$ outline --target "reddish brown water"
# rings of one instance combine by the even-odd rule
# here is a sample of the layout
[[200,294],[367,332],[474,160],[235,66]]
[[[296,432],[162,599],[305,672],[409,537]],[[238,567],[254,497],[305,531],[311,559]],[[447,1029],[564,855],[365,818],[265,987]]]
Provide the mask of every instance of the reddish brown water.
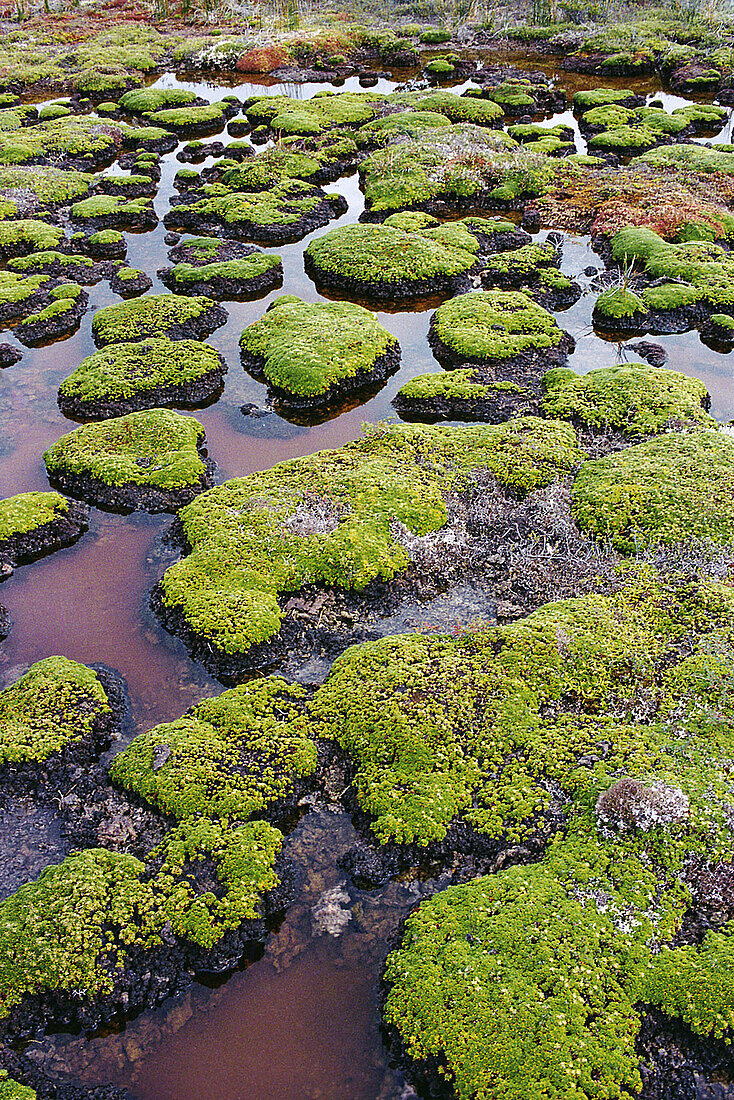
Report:
[[[352,835],[345,817],[314,816],[293,839],[307,872],[307,886],[279,932],[271,937],[263,957],[215,991],[199,985],[185,998],[141,1017],[118,1034],[93,1037],[55,1037],[30,1046],[50,1071],[94,1083],[116,1080],[141,1100],[386,1100],[412,1095],[389,1065],[379,1032],[378,987],[382,961],[398,922],[417,897],[416,888],[391,886],[368,895],[351,889],[344,907],[352,915],[338,935],[314,929],[312,907],[323,891],[341,883],[335,860]],[[53,653],[114,666],[128,682],[136,726],[141,729],[176,717],[193,702],[220,689],[154,621],[146,605],[161,568],[159,541],[170,520],[158,517],[108,515],[93,510],[90,531],[75,546],[22,569],[2,585],[0,596],[16,623],[0,654],[4,674]],[[277,249],[286,270],[283,288],[254,303],[225,303],[230,320],[210,338],[230,364],[224,391],[218,403],[194,414],[203,422],[221,480],[265,468],[279,461],[341,444],[359,436],[361,422],[393,416],[391,399],[408,377],[436,368],[426,340],[430,313],[437,303],[421,303],[411,310],[379,312],[380,319],[401,341],[404,365],[375,396],[331,413],[322,423],[296,424],[274,415],[258,420],[242,416],[240,405],[265,402],[265,389],[242,371],[236,350],[240,332],[280,293],[296,293],[313,302],[321,297],[303,271],[304,242]],[[26,351],[22,362],[0,374],[0,410],[4,422],[0,451],[0,495],[47,487],[41,452],[72,426],[55,406],[59,382],[92,350],[90,319],[94,309],[118,300],[105,283],[90,289],[90,309],[76,335],[35,351]],[[670,352],[670,366],[702,379],[712,393],[714,414],[724,420],[734,415],[733,359],[705,348],[695,333],[658,339]],[[591,326],[592,296],[587,296],[558,320],[578,341],[569,365],[581,372],[618,361],[624,349],[595,335]],[[128,235],[130,265],[153,273],[168,260],[161,223],[152,233]],[[584,239],[567,240],[563,270],[576,275],[589,264],[601,266]],[[173,152],[165,158],[155,207],[160,217],[166,212],[178,163]],[[364,207],[356,175],[333,184],[350,202],[342,222],[356,221]],[[190,84],[203,95],[214,100],[232,91],[229,85]],[[562,80],[571,91],[600,82],[564,74]],[[319,86],[281,88],[272,84],[271,91],[311,96]],[[242,99],[263,87],[238,85]],[[652,80],[640,89],[651,95],[660,90]],[[550,121],[574,121],[567,112]],[[384,80],[379,91],[396,86]],[[168,75],[161,84],[177,83]]]

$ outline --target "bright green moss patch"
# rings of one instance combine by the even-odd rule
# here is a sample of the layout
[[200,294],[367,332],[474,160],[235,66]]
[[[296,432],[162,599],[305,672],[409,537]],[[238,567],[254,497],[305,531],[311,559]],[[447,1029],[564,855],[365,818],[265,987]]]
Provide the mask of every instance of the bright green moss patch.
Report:
[[101,714],[109,713],[109,703],[104,689],[93,669],[56,655],[38,662],[18,681],[0,693],[0,764],[41,762],[70,744],[89,739]]
[[[263,894],[277,886],[280,881],[273,868],[282,846],[282,834],[264,821],[252,821],[232,829],[227,823],[207,818],[185,821],[170,833],[159,850],[165,860],[155,880],[155,888],[161,891],[161,912],[170,923],[173,932],[205,948],[212,948],[226,931],[238,928],[245,920],[257,918]],[[221,897],[209,888],[202,892],[196,886],[195,869],[202,859],[212,860],[221,890]]]
[[617,287],[603,292],[597,299],[594,306],[594,312],[599,318],[616,322],[634,320],[647,313],[648,309],[640,295],[621,287]]
[[185,393],[185,388],[212,374],[222,375],[222,362],[216,350],[203,342],[187,340],[173,341],[163,338],[149,338],[138,342],[114,343],[86,358],[60,386],[59,393],[62,402],[70,402],[83,408],[87,405],[93,412],[96,406],[132,402],[138,398],[168,387],[176,387]]
[[400,291],[400,284],[421,283],[436,279],[450,280],[468,272],[476,263],[475,256],[464,249],[449,247],[422,234],[379,225],[353,224],[337,228],[310,242],[304,256],[318,277],[331,282],[353,281],[358,287],[381,289],[388,292],[393,288]]
[[124,962],[131,946],[149,947],[160,941],[155,933],[163,926],[152,885],[143,881],[144,865],[132,856],[92,848],[68,857],[62,863],[48,867],[36,882],[30,883],[0,903],[0,1015],[5,1016],[28,996],[57,991],[94,997],[112,991],[114,969]]
[[192,106],[176,107],[154,111],[146,116],[147,120],[156,126],[174,130],[185,130],[216,125],[223,122],[225,117],[225,107],[221,104],[213,104],[205,106]]
[[734,441],[724,432],[705,430],[688,435],[666,435],[583,465],[573,486],[573,513],[580,527],[596,537],[609,540],[620,549],[630,551],[659,543],[668,544],[691,538],[708,539],[718,543],[729,543],[734,537]]
[[708,394],[703,383],[678,372],[637,363],[630,363],[594,370],[582,376],[566,368],[558,368],[547,373],[543,379],[543,409],[548,415],[560,419],[577,419],[592,427],[620,429],[629,436],[657,434],[665,430],[673,420],[713,427],[714,421],[703,408],[708,402]]
[[85,197],[95,178],[91,174],[70,170],[63,170],[51,167],[6,167],[0,168],[0,193],[11,199],[22,193],[32,192],[38,205],[66,205]]
[[16,221],[0,221],[0,254],[7,256],[15,256],[41,250],[55,249],[64,237],[64,232],[61,227],[50,225],[46,222],[30,219],[24,219]]
[[[696,945],[670,946],[692,899],[685,882],[690,865],[732,857],[726,787],[734,724],[728,684],[734,661],[734,607],[728,586],[692,584],[673,588],[640,571],[620,594],[553,603],[508,628],[475,633],[458,640],[408,636],[354,648],[338,660],[322,693],[325,719],[360,762],[356,785],[363,803],[373,802],[378,837],[398,835],[400,827],[425,835],[423,798],[431,810],[453,795],[460,812],[491,832],[519,838],[548,800],[547,781],[555,776],[569,801],[566,818],[538,864],[510,868],[435,895],[408,919],[401,947],[388,958],[386,1021],[397,1029],[410,1058],[439,1057],[460,1100],[501,1096],[511,1100],[596,1100],[641,1091],[636,1040],[640,1025],[639,1005],[653,1005],[687,1023],[696,1034],[720,1037],[734,1025],[731,979],[734,942],[728,925]],[[640,691],[651,704],[640,717]],[[607,798],[604,818],[599,815],[599,794]]]
[[37,1100],[37,1095],[34,1089],[23,1085],[8,1076],[6,1070],[0,1070],[0,1100]]
[[267,275],[282,271],[282,262],[280,256],[258,252],[241,258],[201,265],[194,265],[183,262],[175,265],[165,276],[166,285],[170,285],[174,290],[186,294],[192,286],[200,290],[211,286],[213,295],[222,285],[231,284],[233,293],[245,293],[250,286],[256,287]]
[[[650,229],[629,227],[616,232],[611,241],[613,258],[619,263],[634,261],[639,263],[651,278],[687,284],[694,288],[699,299],[709,307],[734,305],[734,254],[709,240],[688,240],[678,243],[668,243]],[[687,293],[685,289],[676,291],[672,285],[648,289],[663,298]]]
[[437,128],[417,139],[390,145],[371,154],[363,164],[365,200],[369,209],[375,212],[387,212],[428,203],[438,198],[462,202],[486,193],[497,201],[510,203],[540,194],[550,178],[550,170],[545,157],[516,144],[503,131],[493,131],[463,123],[447,128]]
[[360,375],[370,375],[378,360],[388,352],[398,350],[397,340],[380,324],[374,314],[360,306],[342,302],[307,303],[291,295],[276,300],[259,320],[245,328],[240,338],[240,350],[246,360],[254,360],[269,383],[281,391],[303,397],[316,397],[326,394],[334,385],[353,379],[358,384]]
[[715,146],[707,148],[699,143],[667,145],[646,153],[642,159],[653,168],[670,168],[703,174],[720,173],[728,175],[734,173],[734,153],[729,146]]
[[198,447],[204,436],[204,429],[196,420],[165,409],[152,409],[98,423],[84,425],[61,437],[43,456],[49,476],[63,478],[88,476],[109,486],[152,487],[165,490],[174,490],[200,484],[206,473],[206,464],[199,454]]
[[[95,341],[99,346],[139,339],[167,337],[174,338],[185,328],[189,328],[204,320],[215,304],[211,299],[200,296],[152,295],[105,307],[96,312],[92,320],[92,331]],[[217,325],[210,325],[209,332]]]
[[564,335],[551,314],[519,291],[481,291],[461,295],[442,304],[432,318],[431,331],[439,343],[439,353],[444,352],[456,361],[481,362],[510,359],[516,356],[559,347]]
[[116,757],[111,768],[112,779],[178,820],[206,817],[243,822],[292,792],[294,781],[312,774],[316,767],[316,746],[305,733],[302,718],[305,690],[274,677],[243,684],[214,698],[205,700],[175,722],[161,725],[135,738],[127,749]]
[[585,112],[597,107],[612,104],[621,104],[633,98],[635,94],[631,89],[603,88],[597,88],[575,92],[573,99],[574,111]]
[[[437,530],[446,522],[445,493],[466,484],[472,470],[488,468],[501,484],[520,494],[549,483],[572,468],[581,456],[571,427],[527,418],[502,426],[458,429],[398,426],[374,429],[364,438],[343,448],[280,464],[268,471],[233,480],[204,494],[179,513],[191,554],[168,569],[161,582],[163,603],[181,612],[189,628],[221,652],[239,655],[276,634],[282,619],[277,596],[315,582],[360,590],[376,576],[388,580],[407,567],[411,556],[390,531],[396,519],[417,535]],[[316,511],[313,526],[308,522],[312,507]]]
[[139,88],[125,93],[119,100],[119,106],[124,110],[135,115],[146,115],[164,108],[178,108],[187,106],[196,99],[195,92],[182,88]]

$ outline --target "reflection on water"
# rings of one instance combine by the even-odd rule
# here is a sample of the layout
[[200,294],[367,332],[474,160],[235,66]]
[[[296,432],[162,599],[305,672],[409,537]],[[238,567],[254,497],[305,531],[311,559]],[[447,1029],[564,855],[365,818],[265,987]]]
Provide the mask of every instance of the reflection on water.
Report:
[[[335,862],[355,836],[346,815],[323,809],[306,817],[286,843],[303,868],[304,883],[295,905],[265,946],[263,957],[214,990],[198,984],[186,997],[140,1017],[116,1034],[89,1038],[56,1036],[30,1045],[28,1053],[52,1072],[94,1083],[116,1080],[141,1100],[406,1100],[412,1093],[391,1067],[379,1033],[378,994],[382,961],[399,922],[429,885],[394,884],[368,894],[346,887]],[[53,653],[114,666],[127,680],[137,730],[171,719],[218,687],[157,624],[146,607],[149,593],[167,560],[161,537],[170,522],[164,517],[107,515],[92,509],[89,532],[74,546],[17,571],[0,590],[16,624],[0,652],[2,675]],[[378,311],[378,318],[402,343],[402,366],[382,387],[318,416],[244,415],[242,406],[264,410],[268,390],[240,367],[238,335],[283,291],[317,302],[322,296],[303,270],[305,242],[272,249],[283,257],[284,287],[255,302],[226,302],[229,321],[210,338],[230,366],[220,400],[195,414],[203,422],[220,480],[355,439],[362,422],[394,416],[391,399],[409,377],[438,369],[427,342],[429,318],[439,299]],[[23,361],[0,373],[0,496],[47,486],[41,452],[73,426],[56,408],[57,385],[93,348],[89,322],[94,309],[120,300],[102,283],[90,288],[90,309],[77,333],[48,347],[24,351]],[[52,816],[18,805],[0,818],[9,874],[21,881],[61,854]],[[656,339],[669,352],[669,366],[703,380],[712,395],[714,415],[725,421],[734,415],[733,356],[708,349],[695,332]],[[621,344],[601,339],[591,328],[593,294],[588,293],[557,319],[577,340],[569,365],[579,372],[635,357]],[[282,85],[267,78],[182,80],[166,73],[156,84],[187,87],[213,101],[235,90],[238,96],[285,93],[306,98],[323,89],[322,84]],[[154,231],[127,235],[129,263],[154,277],[153,294],[166,290],[154,273],[168,262],[162,220]],[[630,81],[560,73],[554,61],[507,55],[501,59],[546,72],[570,92],[603,84],[630,86]],[[602,267],[587,238],[565,237],[563,270],[589,285],[581,270]],[[458,593],[415,617],[483,613],[488,606],[482,593]],[[329,186],[346,197],[349,211],[330,226],[356,221],[365,208],[356,173]],[[154,207],[160,219],[167,212],[178,162],[174,152],[165,156]],[[649,99],[660,96],[669,110],[690,101],[662,92],[655,78],[633,83]],[[572,125],[578,151],[587,149],[571,111],[535,120]],[[411,73],[381,79],[376,90],[388,92]],[[343,83],[344,90],[360,90],[356,77]],[[46,838],[31,853],[34,830]],[[719,139],[731,138],[731,117]],[[414,620],[404,619],[394,629],[411,628]]]

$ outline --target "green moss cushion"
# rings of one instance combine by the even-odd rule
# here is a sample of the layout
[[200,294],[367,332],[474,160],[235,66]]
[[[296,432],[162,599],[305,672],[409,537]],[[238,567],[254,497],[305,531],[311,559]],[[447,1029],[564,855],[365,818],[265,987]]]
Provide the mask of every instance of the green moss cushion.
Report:
[[[601,1100],[641,1091],[640,1056],[635,1048],[642,1006],[651,1005],[703,1036],[720,1037],[734,1025],[734,939],[728,926],[673,946],[692,898],[681,882],[698,861],[730,860],[731,838],[725,775],[734,733],[734,712],[726,685],[734,664],[734,606],[727,586],[695,585],[676,589],[638,573],[625,593],[552,604],[497,634],[488,631],[485,648],[452,641],[400,638],[362,647],[372,659],[372,678],[358,678],[359,651],[348,652],[336,664],[328,718],[361,762],[356,785],[383,834],[396,835],[404,821],[425,833],[424,817],[453,795],[460,812],[512,845],[549,801],[548,776],[556,774],[571,803],[538,864],[511,867],[435,895],[407,920],[402,945],[388,958],[385,1015],[420,1074],[438,1058],[457,1097]],[[476,738],[469,755],[481,764],[475,774],[453,738],[465,745],[466,729]],[[339,689],[349,701],[345,727],[339,727]],[[445,762],[440,777],[422,772],[428,760]],[[653,704],[640,721],[639,691]],[[399,733],[387,750],[388,730]]]
[[84,425],[62,437],[43,455],[49,477],[70,493],[103,505],[126,508],[142,506],[154,511],[174,508],[187,501],[210,484],[211,464],[202,456],[204,429],[196,420],[165,409],[152,409],[97,423]]
[[[374,430],[363,439],[345,447],[285,463],[270,470],[228,482],[203,496],[180,514],[190,554],[168,569],[161,582],[163,612],[175,620],[174,626],[223,654],[240,657],[279,632],[282,615],[277,596],[315,582],[360,590],[376,577],[388,580],[409,567],[410,555],[391,533],[396,519],[417,535],[440,529],[446,521],[445,493],[466,483],[470,470],[488,468],[502,484],[518,494],[552,482],[572,468],[579,458],[574,432],[568,426],[526,418],[505,426],[457,429],[398,426]],[[307,517],[312,504],[326,501],[326,517],[309,529]],[[301,534],[301,512],[306,525]]]
[[416,296],[453,287],[458,280],[472,270],[477,262],[474,254],[463,248],[452,247],[422,234],[380,225],[353,224],[337,228],[311,242],[305,252],[306,271],[326,286],[368,296],[389,299]]
[[259,320],[245,328],[240,338],[240,348],[244,363],[260,372],[275,390],[286,398],[324,398],[335,390],[357,388],[394,369],[399,359],[399,343],[378,321],[375,315],[361,306],[339,302],[310,304],[292,296],[285,296],[276,300]]
[[139,88],[125,93],[119,100],[119,104],[122,109],[132,114],[141,116],[166,107],[185,107],[196,99],[195,93],[189,90],[181,88]]
[[659,543],[669,544],[688,539],[707,539],[728,544],[734,537],[734,440],[723,431],[703,430],[687,435],[665,435],[612,455],[582,465],[573,487],[573,513],[580,527],[598,538],[607,539],[622,550],[631,551]]
[[93,742],[102,716],[111,713],[107,695],[97,675],[92,669],[57,655],[38,662],[13,685],[0,692],[0,764],[39,762],[75,743]]
[[281,258],[276,255],[255,252],[245,257],[202,265],[193,265],[185,262],[177,264],[173,267],[161,269],[159,275],[162,280],[174,293],[204,295],[219,299],[236,298],[263,294],[282,283],[283,271]]
[[0,501],[0,560],[7,569],[75,541],[87,528],[86,510],[75,502],[71,502],[56,492],[33,491],[19,494]]
[[215,233],[224,228],[228,235],[242,239],[266,242],[274,245],[299,240],[314,230],[323,226],[346,209],[345,200],[340,196],[328,195],[318,187],[299,179],[281,178],[275,185],[266,189],[230,191],[221,184],[216,194],[203,198],[195,197],[190,201],[174,206],[164,219],[165,227],[199,233]]
[[431,318],[429,340],[439,361],[449,366],[464,363],[488,363],[506,361],[523,356],[543,356],[546,362],[550,354],[567,351],[569,339],[550,313],[519,291],[480,291],[458,296],[442,304]]
[[92,334],[98,346],[103,347],[109,344],[166,336],[172,339],[189,338],[204,338],[226,321],[226,312],[212,300],[202,296],[150,295],[100,309],[94,315],[92,322]]
[[197,341],[148,338],[139,342],[114,343],[86,358],[59,387],[59,403],[62,410],[89,419],[103,418],[167,404],[196,404],[208,399],[220,389],[226,367],[219,353],[210,345]]
[[703,383],[678,372],[637,363],[630,363],[594,370],[582,376],[564,367],[547,372],[543,379],[543,410],[555,418],[577,420],[591,427],[617,429],[632,437],[660,433],[675,421],[714,427],[715,423],[705,410],[709,404],[709,396]]
[[247,683],[197,705],[176,722],[158,726],[134,739],[129,747],[115,758],[111,770],[111,778],[177,820],[203,816],[242,822],[292,793],[296,780],[312,774],[316,767],[316,747],[303,730],[299,719],[303,711],[304,690],[275,677]]

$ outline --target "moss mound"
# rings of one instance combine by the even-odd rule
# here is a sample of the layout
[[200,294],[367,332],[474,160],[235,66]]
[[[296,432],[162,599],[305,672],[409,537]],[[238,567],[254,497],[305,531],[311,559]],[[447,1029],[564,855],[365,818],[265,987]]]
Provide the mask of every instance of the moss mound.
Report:
[[84,425],[63,436],[43,455],[49,478],[72,495],[88,499],[98,504],[122,508],[145,507],[152,511],[174,509],[211,484],[211,466],[201,455],[204,439],[204,429],[196,420],[165,409],[152,409],[94,424]]
[[283,616],[277,597],[312,582],[361,590],[374,578],[390,579],[407,568],[411,556],[391,532],[396,519],[416,535],[440,529],[446,521],[445,493],[467,484],[473,470],[488,469],[504,487],[520,494],[549,483],[573,467],[580,457],[573,430],[564,425],[527,418],[504,426],[457,429],[398,426],[372,430],[365,438],[347,446],[278,465],[271,470],[227,482],[201,497],[180,514],[190,554],[167,570],[161,582],[162,610],[170,618],[174,610],[180,627],[220,654],[242,656],[277,633]]
[[96,673],[91,669],[59,655],[38,662],[22,677],[11,686],[0,692],[0,765],[41,762],[71,745],[95,741],[101,716],[111,712],[106,692]]
[[309,304],[291,295],[276,299],[259,320],[245,328],[240,338],[240,349],[244,364],[262,374],[268,382],[285,400],[326,398],[336,390],[357,388],[396,368],[400,351],[398,342],[378,321],[374,314],[360,306],[341,302]]
[[363,176],[366,207],[373,213],[382,214],[412,207],[429,208],[438,201],[460,207],[479,201],[501,206],[514,206],[519,200],[539,195],[550,178],[550,170],[544,157],[517,145],[508,135],[467,124],[459,124],[451,127],[433,129],[419,138],[401,142],[373,152],[361,165],[360,171]]
[[[635,1043],[640,1027],[640,1005],[651,1005],[686,1023],[698,1035],[721,1037],[734,1023],[731,978],[734,950],[729,924],[697,941],[674,945],[691,901],[689,868],[700,861],[731,859],[731,825],[727,819],[724,771],[732,745],[734,715],[726,686],[732,669],[734,608],[727,586],[685,585],[673,590],[642,572],[622,594],[551,604],[509,628],[457,641],[400,638],[357,649],[341,657],[332,675],[351,700],[346,730],[334,729],[361,761],[357,781],[385,836],[422,827],[422,800],[433,786],[427,812],[453,794],[461,811],[487,829],[506,829],[512,843],[550,798],[548,780],[556,775],[570,803],[539,864],[509,868],[435,895],[408,919],[401,947],[388,958],[385,1018],[420,1071],[439,1062],[457,1097],[573,1097],[589,1100],[641,1091],[642,1083]],[[420,761],[448,760],[441,777],[423,777]],[[394,713],[379,708],[383,675]],[[465,745],[468,729],[477,740],[460,756],[452,738]],[[371,663],[374,678],[356,679],[359,662],[364,673]],[[653,703],[641,717],[639,691]],[[386,753],[387,729],[401,733]],[[328,722],[342,711],[338,702],[325,714]],[[480,765],[474,780],[467,755]],[[426,698],[434,711],[426,721]],[[441,649],[454,646],[450,660]]]
[[125,93],[119,100],[119,106],[124,110],[134,115],[143,116],[167,108],[178,108],[187,106],[196,100],[195,92],[182,88],[139,88]]
[[[680,243],[667,243],[658,234],[647,228],[628,227],[616,232],[611,241],[613,258],[619,263],[634,262],[640,264],[651,279],[664,279],[696,288],[698,299],[708,308],[723,311],[714,307],[734,307],[734,254],[709,240],[687,240]],[[675,294],[675,288],[659,288],[664,290],[664,296]]]
[[461,295],[442,304],[432,316],[430,328],[430,343],[439,361],[449,366],[467,363],[489,364],[528,356],[546,355],[553,350],[563,352],[568,346],[568,338],[550,313],[519,291],[480,291]]
[[621,550],[630,551],[661,543],[668,544],[690,539],[709,539],[718,543],[729,543],[734,536],[734,508],[732,504],[732,486],[734,482],[734,442],[725,432],[702,430],[689,435],[666,435],[583,465],[573,486],[573,512],[579,526],[596,537],[609,540]]
[[709,396],[703,383],[678,372],[639,363],[629,363],[593,370],[581,377],[568,368],[558,368],[547,373],[543,379],[544,396],[543,407],[546,414],[558,419],[572,419],[592,428],[621,430],[627,436],[635,437],[662,433],[674,422],[715,427],[715,422],[708,414]]
[[59,387],[59,404],[63,411],[88,419],[98,419],[167,404],[196,404],[207,400],[219,391],[226,367],[219,353],[208,344],[189,340],[172,341],[164,338],[150,338],[142,341],[111,344],[85,359]]
[[219,103],[203,106],[192,106],[172,107],[156,110],[146,115],[146,120],[156,126],[184,133],[211,129],[224,125],[227,115],[226,104]]
[[201,296],[152,295],[102,308],[95,313],[92,322],[92,334],[97,345],[103,347],[109,344],[165,336],[171,339],[192,338],[204,338],[226,321],[226,312],[209,298]]
[[242,258],[200,265],[180,263],[171,268],[161,270],[159,274],[165,285],[174,292],[184,294],[204,295],[220,299],[259,295],[281,284],[283,272],[281,257],[274,255],[255,252]]
[[58,493],[33,491],[19,494],[0,501],[0,561],[6,569],[33,559],[75,541],[87,528],[86,511],[78,505],[72,504]]
[[425,235],[386,226],[355,224],[337,228],[310,243],[304,255],[307,273],[326,286],[350,291],[368,297],[395,299],[420,296],[428,292],[452,289],[460,278],[467,275],[477,263],[475,255],[463,248],[452,247]]
[[304,690],[275,677],[244,684],[211,699],[204,700],[176,722],[158,726],[134,739],[129,747],[115,758],[110,772],[112,779],[179,821],[203,816],[229,821],[243,821],[272,807],[292,793],[296,782],[316,771],[316,746],[303,731]]
[[223,187],[212,197],[200,198],[174,206],[164,219],[165,225],[169,228],[198,232],[217,232],[221,227],[230,236],[276,244],[299,240],[314,230],[326,224],[334,217],[344,212],[346,202],[339,196],[329,196],[319,188],[299,179],[282,178],[275,186],[266,190],[240,191],[229,192]]

